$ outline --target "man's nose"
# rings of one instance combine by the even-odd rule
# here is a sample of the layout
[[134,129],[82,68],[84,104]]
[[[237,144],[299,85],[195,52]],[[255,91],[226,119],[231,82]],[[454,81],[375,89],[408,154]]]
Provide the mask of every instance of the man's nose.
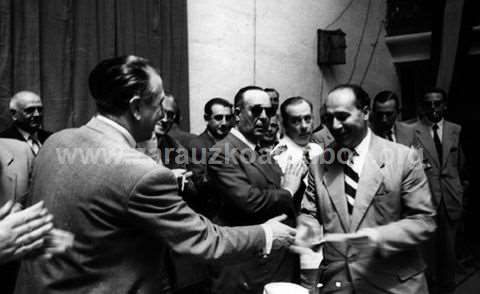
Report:
[[39,109],[37,108],[35,108],[33,114],[33,116],[41,116],[41,113]]
[[333,118],[333,123],[332,125],[333,129],[338,129],[342,127],[343,125],[341,121],[336,118]]

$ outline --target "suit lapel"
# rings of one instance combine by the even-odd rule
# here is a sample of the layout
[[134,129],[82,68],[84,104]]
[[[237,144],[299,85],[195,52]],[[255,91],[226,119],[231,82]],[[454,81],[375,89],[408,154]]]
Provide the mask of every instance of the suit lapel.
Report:
[[381,170],[384,166],[383,158],[378,158],[382,151],[377,140],[372,133],[372,141],[368,152],[366,156],[365,161],[359,181],[355,199],[354,207],[350,227],[350,232],[355,232],[361,223],[378,189],[383,181],[383,175]]
[[0,188],[0,195],[2,195],[5,201],[11,200],[15,200],[16,196],[16,174],[10,170],[14,160],[13,155],[9,152],[5,150],[1,150],[0,158],[2,162],[2,166],[0,168],[1,181]]
[[338,215],[343,228],[346,233],[349,222],[349,215],[347,210],[347,206],[345,194],[344,173],[341,165],[337,163],[334,163],[330,165],[323,165],[323,184],[335,208]]
[[445,165],[448,158],[448,157],[452,144],[458,140],[457,135],[458,137],[458,133],[455,132],[452,126],[448,122],[444,121],[443,125],[442,142],[442,164]]
[[421,122],[419,122],[416,129],[415,130],[416,134],[420,141],[422,145],[425,152],[429,154],[432,161],[438,166],[440,166],[440,164],[438,158],[438,154],[434,145],[433,139],[430,133],[428,126]]
[[[267,163],[260,163],[260,159],[257,155],[254,150],[253,150],[239,139],[235,135],[229,134],[227,138],[231,143],[236,150],[231,150],[240,153],[240,159],[244,162],[246,161],[252,165],[260,171],[263,174],[265,178],[273,184],[278,185],[280,184],[280,180],[281,170],[280,174],[274,167]],[[248,155],[256,156],[252,161]],[[244,150],[248,150],[248,152],[244,152]]]

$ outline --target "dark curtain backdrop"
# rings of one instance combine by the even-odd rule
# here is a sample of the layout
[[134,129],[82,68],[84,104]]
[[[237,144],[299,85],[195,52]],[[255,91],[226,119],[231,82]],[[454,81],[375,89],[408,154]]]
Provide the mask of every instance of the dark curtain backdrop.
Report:
[[[95,106],[88,90],[88,76],[90,71],[100,60],[114,56],[132,54],[148,58],[160,70],[166,92],[172,93],[178,100],[180,109],[188,110],[188,79],[187,16],[186,0],[0,0],[0,130],[6,128],[10,122],[8,111],[8,101],[13,94],[21,90],[30,90],[36,92],[42,97],[45,115],[45,129],[56,131],[67,127],[78,126],[85,123],[95,111]],[[182,115],[181,126],[188,129],[188,113],[184,111]]]

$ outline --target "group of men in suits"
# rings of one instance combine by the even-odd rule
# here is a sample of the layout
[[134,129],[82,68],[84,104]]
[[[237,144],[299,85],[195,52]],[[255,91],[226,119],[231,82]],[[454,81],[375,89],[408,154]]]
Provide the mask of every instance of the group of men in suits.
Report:
[[[51,136],[38,151],[22,134],[36,158],[28,203],[42,201],[54,218],[53,225],[76,235],[74,246],[65,253],[50,259],[33,258],[22,262],[16,293],[80,293],[181,293],[210,291],[214,293],[262,293],[266,283],[279,281],[301,283],[315,293],[428,293],[425,265],[419,248],[432,237],[451,240],[459,215],[461,184],[456,170],[462,157],[458,143],[459,127],[442,120],[445,97],[441,91],[425,95],[423,120],[410,127],[397,121],[399,99],[391,92],[376,95],[371,112],[369,95],[358,85],[341,84],[329,92],[323,110],[324,128],[314,134],[312,103],[301,97],[290,97],[279,106],[278,92],[254,86],[242,87],[235,96],[233,105],[221,97],[210,100],[203,111],[207,127],[201,135],[182,144],[169,135],[177,110],[174,97],[165,95],[161,77],[148,60],[133,55],[103,60],[93,69],[89,78],[89,88],[97,106],[97,113],[85,126],[61,131]],[[208,288],[174,289],[172,277],[171,258],[176,255],[187,256],[194,261],[193,270],[209,272]],[[59,150],[103,150],[94,162],[83,163],[80,157],[73,156],[67,164],[57,155]],[[155,160],[136,149],[138,142],[154,139],[159,152]],[[184,147],[189,156],[184,165],[178,167],[175,152]],[[302,232],[294,230],[300,217],[315,225]],[[29,131],[39,137],[41,128],[25,128],[24,123],[15,121],[14,128]],[[305,235],[314,232],[317,241],[305,247]],[[210,200],[215,204],[209,207],[194,206],[199,199]],[[312,267],[302,267],[297,252],[306,257]],[[279,109],[284,136],[277,138]],[[189,199],[187,185],[191,185],[198,199]],[[192,182],[184,182],[188,169],[193,171]],[[41,105],[33,107],[33,116],[41,115]],[[453,250],[453,244],[445,241],[443,250]],[[452,260],[445,257],[443,266]]]
[[399,112],[399,100],[397,95],[390,91],[382,91],[375,96],[373,103],[373,114],[371,124],[375,133],[391,141],[416,148],[420,150],[423,158],[422,162],[428,181],[436,214],[437,228],[433,237],[421,247],[423,256],[427,263],[427,276],[429,283],[430,293],[453,293],[455,286],[455,270],[457,266],[455,245],[457,229],[461,220],[463,212],[463,197],[464,191],[468,185],[468,179],[465,162],[465,158],[460,140],[461,134],[461,126],[444,119],[447,95],[442,89],[433,88],[426,91],[420,102],[420,108],[419,119],[411,124],[402,123],[397,120]]

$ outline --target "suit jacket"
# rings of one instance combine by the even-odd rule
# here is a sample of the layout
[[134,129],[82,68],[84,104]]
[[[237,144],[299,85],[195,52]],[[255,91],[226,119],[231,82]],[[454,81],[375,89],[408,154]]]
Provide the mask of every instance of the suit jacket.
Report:
[[170,293],[169,275],[165,257],[168,246],[178,253],[188,254],[202,260],[222,262],[230,262],[235,258],[258,254],[265,246],[264,232],[260,226],[237,228],[223,228],[213,225],[205,218],[194,213],[178,195],[176,179],[170,171],[133,147],[118,129],[97,118],[93,118],[88,124],[79,128],[64,130],[53,135],[42,148],[37,156],[32,179],[32,202],[43,200],[50,213],[54,215],[54,226],[72,232],[75,236],[73,248],[66,254],[57,256],[50,260],[24,260],[22,264],[15,293]]
[[[402,144],[409,147],[414,145],[415,141],[415,132],[412,126],[405,123],[404,122],[396,121],[394,125],[394,131],[395,131],[394,135],[397,143]],[[375,129],[372,123],[372,131],[379,136],[384,136],[380,132]]]
[[196,135],[192,134],[181,129],[179,125],[175,123],[174,123],[168,133],[171,137],[179,141],[182,146],[188,146],[190,141],[196,137]]
[[432,192],[434,204],[437,208],[442,200],[446,207],[449,218],[453,220],[457,220],[461,217],[463,208],[463,195],[464,189],[462,183],[465,177],[465,157],[460,142],[461,126],[444,120],[442,139],[442,164],[440,164],[438,154],[432,137],[430,133],[430,126],[422,120],[416,122],[413,126],[415,130],[416,140],[416,147],[423,149],[424,163],[425,171],[429,180],[430,188]]
[[[215,221],[221,224],[228,225],[249,225],[258,224],[284,213],[290,217],[289,224],[294,225],[295,210],[292,197],[288,191],[281,188],[280,183],[282,174],[280,168],[274,163],[265,163],[244,143],[231,133],[225,138],[216,144],[211,150],[208,166],[208,174],[212,189],[217,197],[221,197],[221,207]],[[299,266],[297,257],[285,249],[273,252],[268,257],[246,259],[236,265],[222,267],[218,268],[214,282],[214,293],[262,293],[264,285],[269,282],[278,281],[296,281]],[[271,158],[267,153],[265,158]]]
[[[23,141],[27,141],[25,139],[15,126],[16,125],[12,125],[1,133],[0,134],[0,138],[8,138],[15,139]],[[37,132],[38,140],[39,140],[42,145],[46,140],[46,139],[53,133],[48,131],[42,130],[38,130]]]
[[29,147],[26,143],[11,139],[0,139],[0,206],[11,200],[18,202],[23,203],[28,192],[30,171],[33,160],[33,155]]
[[355,232],[364,228],[373,228],[379,233],[379,247],[373,250],[360,250],[354,247],[349,247],[344,243],[328,243],[323,247],[324,259],[320,268],[320,277],[325,289],[335,288],[335,282],[340,282],[343,293],[384,293],[428,293],[424,273],[425,265],[417,250],[419,244],[429,238],[435,229],[434,212],[426,177],[420,160],[415,150],[383,139],[373,134],[370,145],[359,181],[352,216],[348,214],[346,201],[343,166],[337,162],[323,161],[321,156],[316,158],[311,165],[309,177],[309,185],[302,206],[305,213],[316,218],[324,227],[324,234]]
[[[33,159],[33,155],[29,147],[26,143],[11,139],[2,139],[0,141],[0,206],[3,206],[6,202],[10,200],[24,204],[29,189],[29,181],[31,168]],[[15,285],[16,277],[19,265],[19,261],[12,261],[8,263],[0,265],[0,281],[2,292],[8,294],[13,293]]]
[[206,129],[204,132],[189,142],[189,146],[186,146],[189,153],[189,162],[188,169],[194,173],[191,178],[199,192],[199,197],[201,197],[202,203],[199,207],[199,212],[212,219],[216,215],[218,208],[218,204],[208,186],[207,167],[208,150],[215,144],[215,141],[208,133]]

